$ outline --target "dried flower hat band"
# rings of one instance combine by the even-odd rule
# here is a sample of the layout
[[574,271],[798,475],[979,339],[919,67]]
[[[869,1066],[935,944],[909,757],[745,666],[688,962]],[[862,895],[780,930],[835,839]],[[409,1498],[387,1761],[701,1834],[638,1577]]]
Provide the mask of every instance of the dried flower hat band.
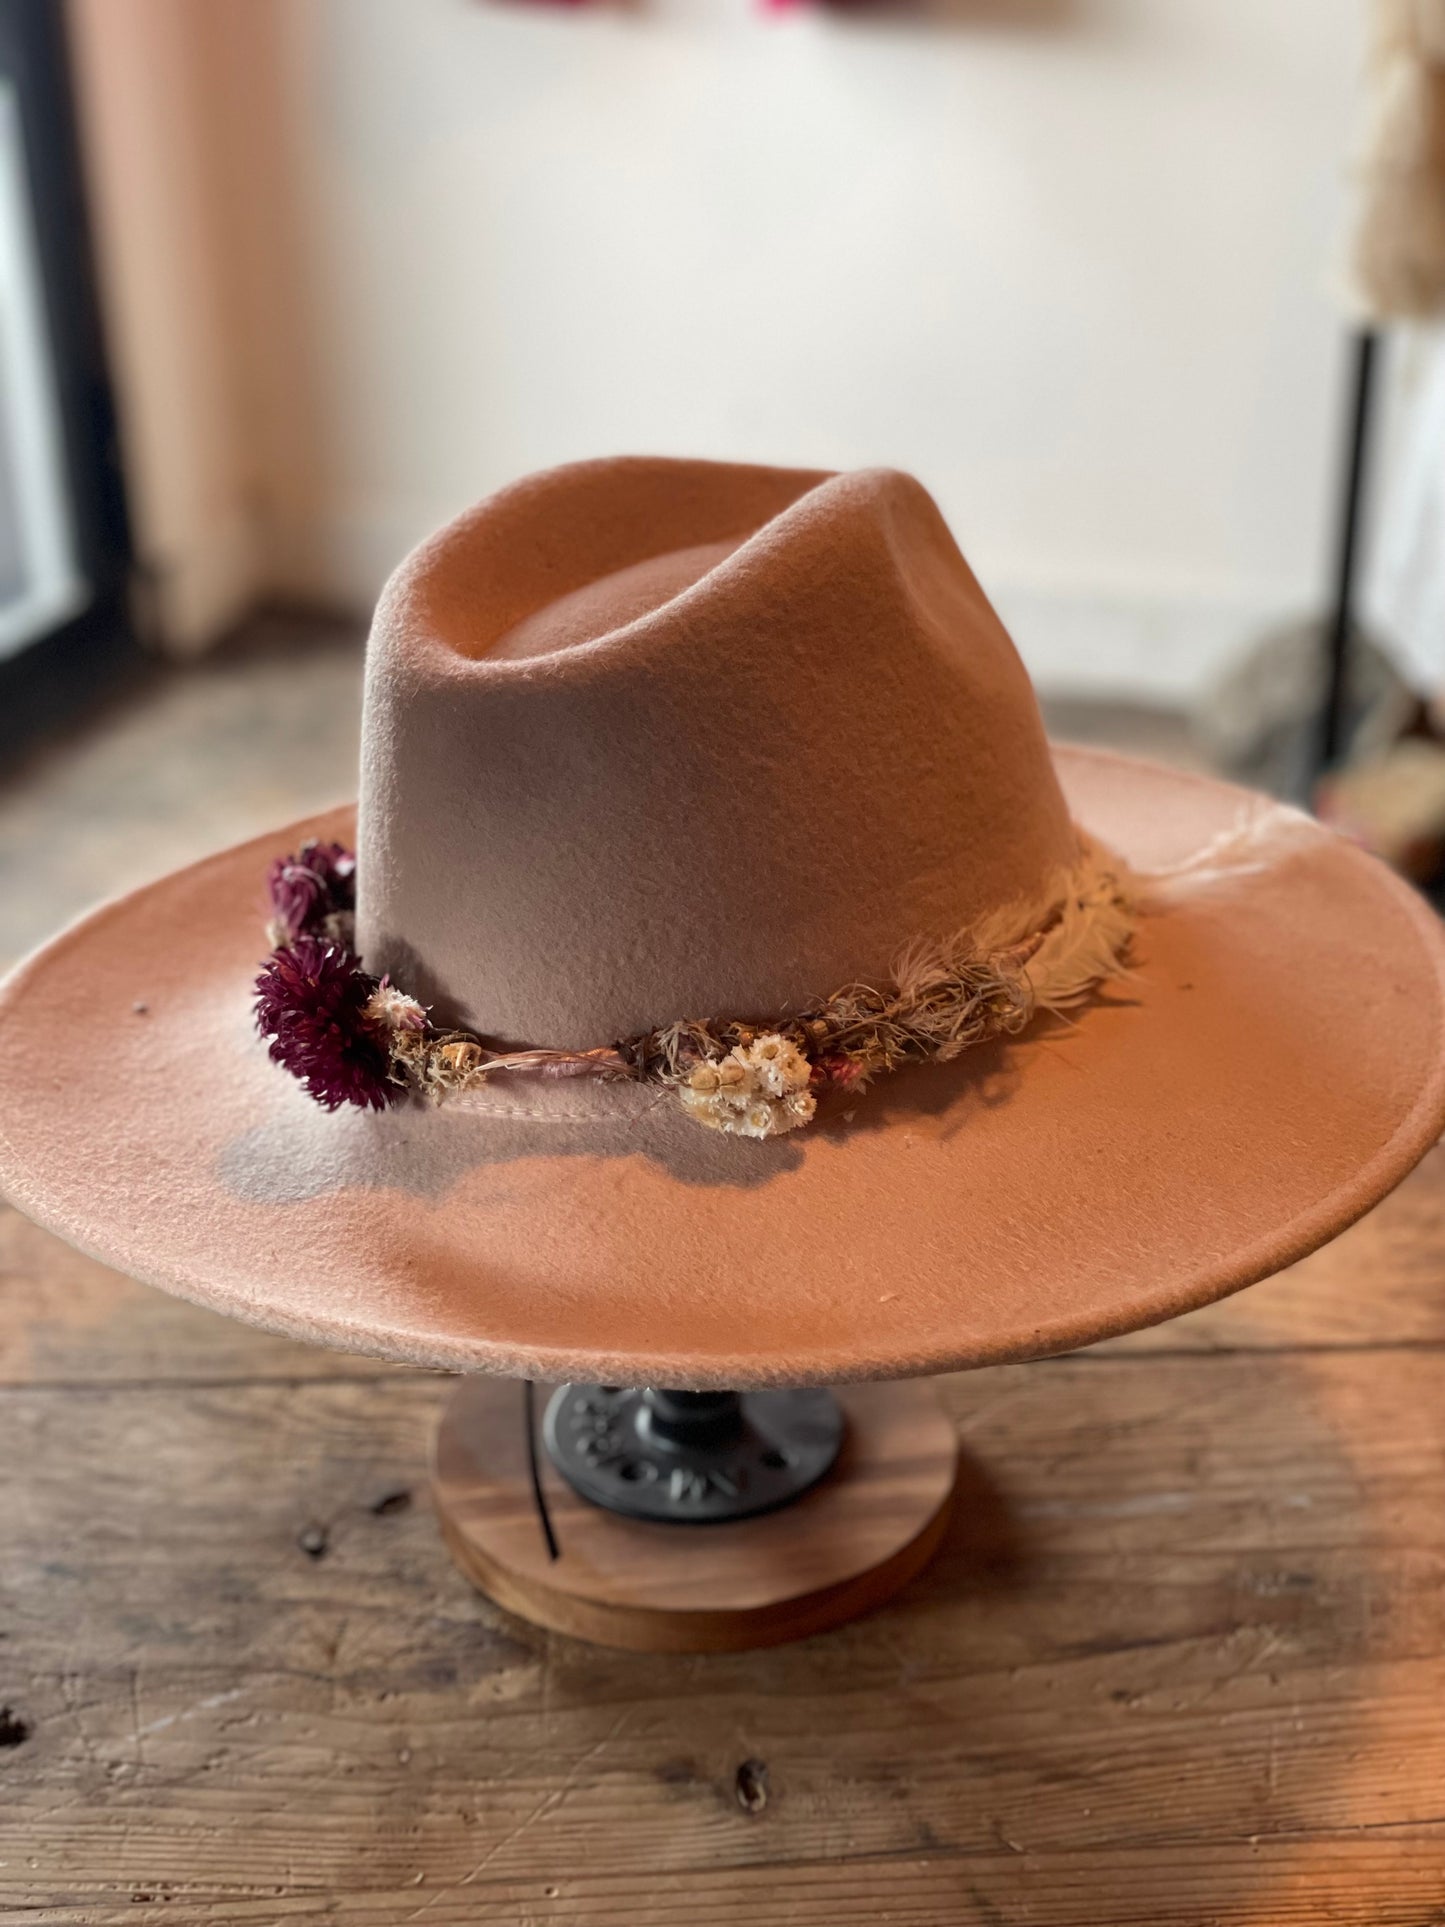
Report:
[[762,1138],[794,1130],[812,1119],[821,1093],[859,1091],[876,1075],[916,1062],[945,1062],[991,1037],[1017,1034],[1038,1011],[1069,1009],[1122,969],[1135,922],[1126,875],[1107,854],[1081,838],[1079,865],[1056,881],[1032,914],[1016,906],[950,943],[912,944],[886,986],[848,985],[796,1015],[752,1021],[685,1020],[593,1050],[495,1050],[470,1032],[433,1026],[426,1008],[391,982],[366,973],[354,949],[355,857],[340,845],[313,843],[273,863],[267,876],[274,915],[267,930],[273,949],[256,982],[255,1020],[273,1059],[297,1077],[316,1101],[331,1111],[344,1104],[380,1110],[410,1091],[435,1101],[503,1075],[586,1076],[647,1081],[675,1089],[686,1112],[701,1124],[731,1134]]

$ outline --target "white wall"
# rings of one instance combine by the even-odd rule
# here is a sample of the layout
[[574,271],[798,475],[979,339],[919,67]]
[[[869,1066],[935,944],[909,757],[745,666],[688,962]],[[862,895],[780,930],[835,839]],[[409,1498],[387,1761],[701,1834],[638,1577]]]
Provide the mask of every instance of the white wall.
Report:
[[259,86],[266,105],[231,130],[230,193],[249,301],[250,431],[272,578],[301,591],[367,598],[411,541],[465,502],[526,469],[599,451],[652,450],[830,464],[898,463],[929,483],[1044,681],[1176,694],[1268,617],[1316,602],[1326,538],[1341,376],[1340,325],[1331,295],[1355,82],[1359,0],[937,0],[930,17],[897,6],[766,14],[750,0],[648,0],[571,9],[469,0],[206,0],[231,48],[231,92]]

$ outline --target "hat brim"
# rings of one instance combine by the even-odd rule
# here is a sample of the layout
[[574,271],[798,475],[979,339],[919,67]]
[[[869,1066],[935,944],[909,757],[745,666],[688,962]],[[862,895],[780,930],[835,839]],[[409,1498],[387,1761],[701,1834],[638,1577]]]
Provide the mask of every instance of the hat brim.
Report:
[[[352,812],[335,811],[226,851],[101,908],[39,951],[0,990],[0,1185],[23,1211],[102,1261],[199,1304],[305,1340],[426,1365],[552,1379],[737,1387],[909,1375],[1058,1352],[1176,1315],[1258,1280],[1335,1236],[1404,1177],[1445,1127],[1445,944],[1430,908],[1376,860],[1288,812],[1290,833],[1143,918],[1134,972],[1067,1024],[1039,1023],[1018,1039],[881,1081],[845,1115],[761,1144],[702,1131],[672,1102],[537,1114],[525,1101],[326,1114],[268,1060],[249,1020],[267,860],[308,836],[349,838]],[[1098,752],[1060,748],[1055,757],[1075,816],[1142,872],[1178,864],[1227,836],[1260,801],[1230,786]]]

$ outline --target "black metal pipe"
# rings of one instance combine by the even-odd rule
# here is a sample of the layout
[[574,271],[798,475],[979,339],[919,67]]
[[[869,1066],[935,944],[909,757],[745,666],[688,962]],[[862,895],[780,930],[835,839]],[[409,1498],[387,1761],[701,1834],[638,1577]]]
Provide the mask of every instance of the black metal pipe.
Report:
[[696,1392],[649,1388],[643,1393],[639,1424],[640,1433],[659,1442],[701,1450],[718,1447],[742,1431],[743,1417],[741,1396],[735,1391]]
[[839,1402],[824,1388],[793,1388],[742,1393],[574,1384],[560,1387],[549,1402],[544,1427],[545,1447],[553,1465],[581,1498],[630,1517],[666,1524],[726,1523],[771,1511],[797,1500],[829,1472],[841,1450],[846,1422]]

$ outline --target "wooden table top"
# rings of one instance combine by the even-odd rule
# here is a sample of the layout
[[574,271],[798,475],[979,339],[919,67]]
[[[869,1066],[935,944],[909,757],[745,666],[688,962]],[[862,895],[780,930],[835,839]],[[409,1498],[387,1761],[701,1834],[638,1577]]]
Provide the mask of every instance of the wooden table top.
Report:
[[1278,1927],[1340,1921],[1418,1927],[1445,1921],[1445,1160],[1439,1150],[1394,1197],[1327,1251],[1228,1304],[1084,1354],[946,1381],[968,1458],[959,1516],[936,1563],[886,1610],[807,1644],[741,1656],[663,1658],[594,1650],[509,1619],[470,1591],[441,1548],[423,1484],[424,1449],[445,1385],[434,1376],[311,1351],[224,1322],[117,1278],[1,1209],[0,1215],[0,1923],[228,1927],[343,1920],[351,1927],[564,1923],[569,1927],[833,1927],[978,1923],[983,1927]]

